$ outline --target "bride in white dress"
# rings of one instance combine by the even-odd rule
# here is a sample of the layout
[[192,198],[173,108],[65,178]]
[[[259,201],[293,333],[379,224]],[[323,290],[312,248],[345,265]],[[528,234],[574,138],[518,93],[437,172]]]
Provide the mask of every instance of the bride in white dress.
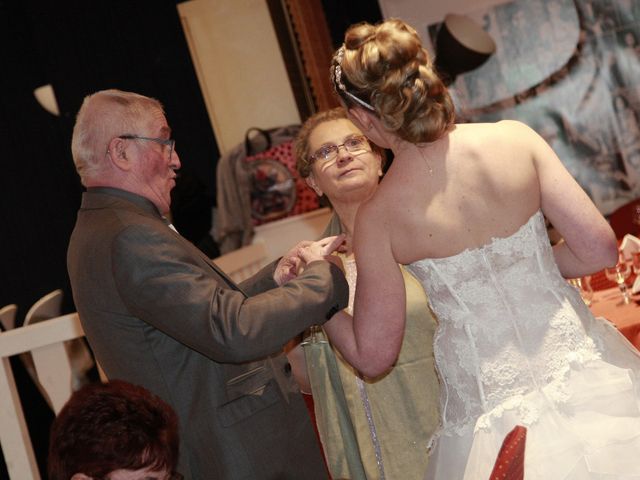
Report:
[[[344,45],[334,56],[332,67],[333,84],[351,118],[371,141],[394,152],[394,161],[374,196],[358,210],[354,242],[359,273],[353,320],[342,311],[324,326],[347,360],[368,377],[383,374],[396,360],[404,329],[404,285],[398,263],[405,264],[422,283],[439,320],[434,349],[443,391],[441,401],[442,427],[429,446],[430,457],[427,478],[446,480],[488,480],[503,438],[516,424],[527,427],[524,479],[628,479],[640,477],[640,394],[638,372],[640,357],[625,339],[605,322],[597,322],[565,278],[580,277],[617,262],[617,241],[606,221],[543,139],[522,123],[507,120],[493,124],[456,124],[449,94],[434,72],[416,31],[397,19],[375,25],[361,24],[348,29]],[[547,237],[543,213],[564,239],[552,248]]]

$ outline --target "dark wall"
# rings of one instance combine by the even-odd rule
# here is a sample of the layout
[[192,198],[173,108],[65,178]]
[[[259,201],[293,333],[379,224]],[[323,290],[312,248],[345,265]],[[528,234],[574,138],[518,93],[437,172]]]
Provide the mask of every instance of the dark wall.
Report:
[[344,40],[344,34],[348,27],[355,23],[366,22],[374,24],[382,20],[382,14],[377,0],[321,0],[323,8],[329,28],[334,48],[338,49]]
[[[82,189],[74,169],[70,151],[70,139],[75,115],[85,95],[101,89],[116,88],[133,91],[157,98],[164,104],[182,162],[185,177],[199,186],[197,194],[211,202],[215,196],[215,164],[219,155],[174,1],[140,0],[115,0],[108,2],[93,2],[66,0],[51,2],[32,0],[0,1],[0,24],[3,92],[0,98],[0,138],[5,169],[1,180],[0,225],[1,278],[0,305],[18,303],[18,324],[31,304],[44,294],[56,288],[65,289],[65,311],[73,311],[66,271],[66,246],[74,223]],[[61,117],[53,116],[41,108],[33,96],[33,89],[48,82],[53,85],[61,112]]]

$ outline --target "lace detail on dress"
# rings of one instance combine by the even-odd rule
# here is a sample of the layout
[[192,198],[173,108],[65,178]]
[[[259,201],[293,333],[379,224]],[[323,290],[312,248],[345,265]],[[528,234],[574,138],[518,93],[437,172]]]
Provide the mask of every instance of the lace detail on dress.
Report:
[[443,380],[442,398],[443,434],[465,435],[472,428],[482,429],[509,410],[515,410],[525,423],[535,423],[538,417],[538,407],[527,399],[531,392],[540,392],[548,402],[561,404],[567,400],[561,386],[571,364],[583,364],[599,357],[594,343],[586,334],[574,306],[577,293],[561,276],[555,263],[541,212],[537,212],[514,234],[505,238],[494,238],[486,246],[466,250],[451,257],[420,260],[406,267],[421,282],[439,319],[438,329],[434,341],[434,352],[440,376]]

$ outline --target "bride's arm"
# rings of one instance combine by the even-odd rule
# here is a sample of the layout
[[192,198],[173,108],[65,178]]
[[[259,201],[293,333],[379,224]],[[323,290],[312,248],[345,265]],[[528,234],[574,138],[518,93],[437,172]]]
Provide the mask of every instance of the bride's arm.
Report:
[[553,247],[555,259],[561,273],[568,278],[578,277],[589,274],[615,264],[617,260],[617,245],[614,233],[608,223],[588,196],[564,166],[549,144],[531,128],[519,122],[503,121],[501,123],[510,138],[518,139],[519,146],[531,152],[533,163],[537,174],[540,191],[540,204],[544,214],[563,239]]
[[404,282],[400,268],[393,256],[389,234],[391,227],[377,209],[370,205],[362,205],[358,212],[354,237],[354,250],[357,267],[357,281],[353,318],[344,312],[337,313],[324,327],[331,340],[348,362],[366,376],[375,377],[389,369],[396,361],[404,336],[406,302]]

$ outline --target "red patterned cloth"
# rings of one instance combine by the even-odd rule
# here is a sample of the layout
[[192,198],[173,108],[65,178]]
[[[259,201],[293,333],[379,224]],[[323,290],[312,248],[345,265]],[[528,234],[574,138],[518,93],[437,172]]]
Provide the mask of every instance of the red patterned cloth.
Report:
[[488,480],[524,480],[524,474],[525,445],[526,439],[526,428],[522,426],[516,426],[513,430],[508,433],[504,440],[501,448],[499,452],[492,472]]
[[592,290],[597,291],[603,290],[611,288],[617,287],[617,284],[606,277],[604,270],[595,273],[591,275],[590,284]]
[[296,160],[293,148],[293,140],[288,140],[267,150],[245,158],[246,163],[250,171],[251,216],[254,225],[258,225],[289,216],[297,215],[320,208],[319,199],[313,190],[308,187],[304,179],[300,178],[296,170]]

